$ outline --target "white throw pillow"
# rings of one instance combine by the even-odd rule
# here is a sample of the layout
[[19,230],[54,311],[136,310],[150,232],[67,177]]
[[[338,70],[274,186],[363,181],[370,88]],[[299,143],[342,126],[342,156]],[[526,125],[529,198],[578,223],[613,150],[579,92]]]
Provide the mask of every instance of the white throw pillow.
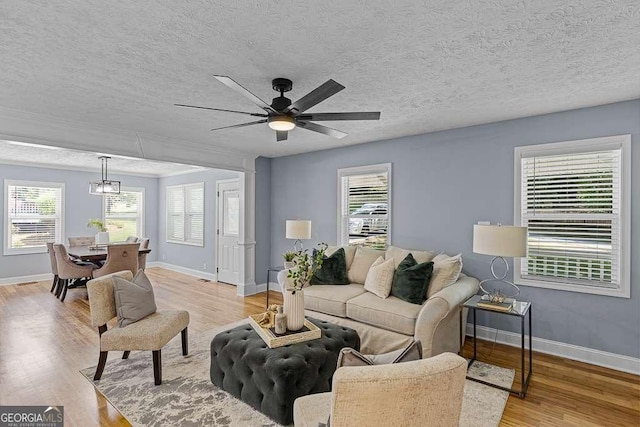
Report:
[[432,261],[434,257],[435,253],[430,251],[426,251],[408,250],[393,246],[389,246],[386,251],[385,258],[386,260],[393,259],[394,261],[394,266],[397,270],[397,268],[401,262],[405,259],[407,255],[411,253],[417,263],[420,264],[426,262]]
[[345,252],[346,266],[348,272],[353,262],[357,247],[358,246],[346,246],[328,246],[325,252],[325,256],[328,257],[332,255],[336,251],[341,248],[343,248]]
[[461,272],[463,266],[462,261],[461,254],[451,257],[445,254],[439,254],[433,259],[434,265],[433,272],[427,292],[427,298],[429,298],[436,293],[445,288],[451,285],[457,281]]
[[395,269],[393,259],[385,260],[381,255],[371,266],[367,274],[364,286],[365,290],[375,294],[379,297],[384,299],[388,297],[391,290]]
[[370,267],[380,256],[384,256],[386,252],[373,249],[361,247],[357,247],[356,252],[351,267],[348,271],[348,280],[352,283],[364,284]]

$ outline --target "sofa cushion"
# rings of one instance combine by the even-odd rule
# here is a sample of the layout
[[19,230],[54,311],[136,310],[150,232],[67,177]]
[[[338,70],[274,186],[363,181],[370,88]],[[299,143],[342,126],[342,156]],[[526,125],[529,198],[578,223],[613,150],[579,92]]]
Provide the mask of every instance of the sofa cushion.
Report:
[[346,302],[352,298],[362,294],[366,292],[363,285],[359,284],[350,284],[348,285],[331,285],[311,286],[304,288],[304,292],[305,308],[310,310],[340,317],[346,317]]
[[348,278],[351,283],[365,284],[367,274],[371,266],[380,256],[384,256],[386,252],[378,250],[362,247],[357,247],[352,265],[348,271]]
[[391,290],[391,294],[405,301],[415,304],[422,304],[426,299],[427,289],[433,270],[433,262],[427,262],[418,264],[410,252],[406,257],[399,265],[395,273]]
[[431,251],[421,251],[405,249],[393,246],[388,246],[385,255],[385,260],[393,259],[395,268],[397,268],[401,262],[405,259],[408,254],[412,254],[417,263],[422,263],[432,261],[435,255],[435,253]]
[[342,247],[334,246],[328,246],[325,251],[325,255],[328,256],[332,255],[336,251],[341,248],[344,249],[347,269],[348,270],[350,269],[358,246],[352,246],[346,245],[348,246],[340,246]]
[[461,272],[463,266],[462,261],[461,254],[451,257],[445,254],[438,254],[433,260],[434,265],[433,272],[429,286],[427,290],[427,298],[429,298],[436,293],[445,288],[451,285],[457,281]]
[[392,259],[385,261],[381,255],[371,266],[367,275],[364,286],[365,290],[373,293],[381,298],[387,298],[390,294],[395,270]]
[[323,259],[322,266],[312,275],[310,282],[311,285],[345,285],[349,284],[347,276],[347,271],[345,253],[344,248],[340,248],[329,256],[325,256]]
[[422,305],[412,304],[393,296],[386,299],[382,299],[371,293],[366,292],[363,294],[355,297],[348,300],[346,304],[346,314],[348,318],[384,329],[408,335],[413,335],[415,331],[415,325],[416,319],[422,307]]

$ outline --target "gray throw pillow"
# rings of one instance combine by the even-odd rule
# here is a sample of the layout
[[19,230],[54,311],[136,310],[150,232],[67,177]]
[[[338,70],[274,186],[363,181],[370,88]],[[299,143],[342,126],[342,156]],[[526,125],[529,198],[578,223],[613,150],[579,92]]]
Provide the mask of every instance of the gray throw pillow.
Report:
[[337,368],[352,366],[359,366],[380,365],[412,361],[422,359],[422,349],[420,341],[416,340],[411,343],[407,348],[377,355],[364,355],[351,348],[343,348],[340,352],[337,363]]
[[131,282],[120,277],[114,276],[113,286],[118,323],[121,328],[136,322],[157,311],[152,285],[143,270],[139,270]]

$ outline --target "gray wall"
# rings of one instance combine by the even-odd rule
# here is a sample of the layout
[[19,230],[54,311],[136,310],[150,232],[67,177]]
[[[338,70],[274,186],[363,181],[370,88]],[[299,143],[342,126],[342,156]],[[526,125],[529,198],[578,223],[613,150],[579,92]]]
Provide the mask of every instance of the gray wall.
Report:
[[[159,179],[158,202],[158,238],[159,245],[157,259],[162,262],[191,269],[214,274],[217,262],[216,258],[215,237],[217,220],[216,197],[216,181],[224,179],[238,178],[239,174],[235,172],[212,169],[200,172],[161,178]],[[204,218],[204,247],[172,243],[166,242],[166,187],[168,186],[192,183],[204,182],[205,195]],[[207,268],[203,268],[206,262]]]
[[[256,212],[255,235],[256,240],[255,269],[255,279],[257,284],[267,283],[267,270],[270,264],[271,214],[271,160],[263,157],[258,157],[255,162],[256,175],[255,180],[255,192],[256,196],[255,205]],[[272,281],[275,281],[275,275],[272,275]],[[274,265],[281,265],[281,263],[273,264]]]
[[[0,201],[4,199],[4,179],[19,180],[57,182],[65,183],[65,212],[64,239],[70,236],[79,236],[94,235],[97,230],[86,228],[89,218],[102,218],[102,197],[88,194],[88,182],[99,178],[100,173],[52,169],[35,167],[0,164]],[[145,235],[150,238],[150,246],[152,250],[148,258],[149,262],[156,260],[158,238],[157,234],[158,224],[156,211],[158,204],[158,180],[154,178],[110,174],[111,178],[122,182],[122,186],[139,187],[145,187]],[[4,278],[47,273],[51,273],[48,254],[9,255],[5,257],[0,251],[0,278]],[[0,209],[0,224],[4,223],[4,209]],[[5,239],[5,231],[2,225],[0,232],[0,238]]]
[[[281,264],[280,254],[292,245],[284,237],[285,220],[293,218],[313,220],[313,239],[305,247],[323,241],[335,244],[337,232],[337,198],[336,169],[345,167],[392,162],[392,244],[402,247],[443,251],[453,255],[462,251],[466,273],[481,279],[489,277],[490,257],[472,254],[472,225],[480,220],[513,224],[514,147],[535,144],[622,134],[632,134],[632,219],[632,280],[631,299],[600,296],[522,286],[521,299],[533,301],[534,336],[640,358],[640,227],[637,220],[640,210],[640,99],[621,103],[395,139],[271,160],[271,264]],[[505,316],[481,316],[480,324],[507,330],[517,330],[516,325],[504,321]]]

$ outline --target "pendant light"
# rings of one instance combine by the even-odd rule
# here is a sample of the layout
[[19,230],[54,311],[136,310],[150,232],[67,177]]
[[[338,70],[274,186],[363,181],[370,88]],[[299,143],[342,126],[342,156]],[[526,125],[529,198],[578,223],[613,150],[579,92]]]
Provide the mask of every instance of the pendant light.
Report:
[[113,181],[108,179],[107,163],[110,158],[109,156],[100,156],[99,158],[102,162],[102,169],[101,180],[89,182],[89,193],[94,195],[113,194],[120,194],[120,181]]

